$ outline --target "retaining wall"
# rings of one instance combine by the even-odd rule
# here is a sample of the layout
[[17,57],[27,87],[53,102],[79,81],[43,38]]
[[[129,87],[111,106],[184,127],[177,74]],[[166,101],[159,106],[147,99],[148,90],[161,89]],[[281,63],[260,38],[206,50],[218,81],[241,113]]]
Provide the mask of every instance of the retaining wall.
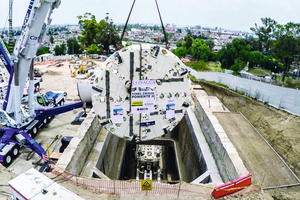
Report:
[[[201,127],[201,129],[210,148],[223,181],[226,182],[234,180],[239,178],[249,173],[238,154],[238,153],[233,145],[230,141],[221,125],[219,123],[217,119],[213,114],[211,107],[212,104],[216,104],[211,97],[204,97],[198,94],[202,94],[200,93],[193,91],[195,106],[194,111],[197,119]],[[224,112],[228,111],[224,108]],[[223,106],[218,106],[223,108]]]
[[114,135],[109,132],[108,132],[104,141],[99,158],[95,167],[111,179],[119,179],[121,175],[121,169],[125,151],[126,144],[125,140]]
[[212,182],[213,183],[223,183],[223,182],[217,167],[211,151],[210,150],[209,146],[201,130],[201,127],[195,115],[193,107],[191,107],[187,109],[187,113],[185,116],[185,118],[188,128],[194,147],[199,159],[199,161],[202,167],[202,172],[201,176],[197,177],[195,177],[193,181],[190,181],[195,184]]
[[178,160],[179,158],[184,166],[182,166],[180,166],[180,162],[177,162],[179,166],[179,170],[182,170],[182,167],[186,170],[188,171],[185,172],[180,172],[181,176],[181,181],[190,182],[191,182],[198,177],[205,171],[206,171],[206,162],[198,157],[202,155],[197,154],[192,136],[191,137],[187,124],[185,117],[181,121],[172,132],[172,137],[176,137],[178,145],[177,145],[180,155],[180,157],[177,152],[176,155]]
[[101,127],[99,121],[95,115],[91,112],[89,113],[88,113],[86,118],[83,123],[79,127],[77,131],[78,132],[77,137],[73,137],[70,143],[58,161],[57,164],[59,167],[74,174],[75,174],[79,175],[84,167],[85,164],[89,154],[92,149],[94,145],[94,143],[100,131]]

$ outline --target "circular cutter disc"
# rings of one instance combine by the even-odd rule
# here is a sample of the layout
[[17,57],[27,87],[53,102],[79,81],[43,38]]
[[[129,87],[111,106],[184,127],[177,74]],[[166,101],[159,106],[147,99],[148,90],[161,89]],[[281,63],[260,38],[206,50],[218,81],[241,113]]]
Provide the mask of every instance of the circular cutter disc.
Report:
[[129,140],[136,138],[140,140],[150,140],[161,136],[172,130],[181,120],[190,102],[190,83],[188,71],[186,67],[177,56],[170,51],[158,46],[143,44],[139,44],[126,47],[110,56],[102,65],[99,73],[92,88],[92,100],[95,113],[98,115],[102,125],[109,131],[119,137]]

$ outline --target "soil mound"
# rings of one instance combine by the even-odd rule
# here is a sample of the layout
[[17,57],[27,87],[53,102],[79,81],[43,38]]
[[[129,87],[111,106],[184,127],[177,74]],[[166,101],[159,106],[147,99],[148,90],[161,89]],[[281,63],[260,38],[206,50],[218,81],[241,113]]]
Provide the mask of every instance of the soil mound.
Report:
[[61,73],[60,72],[56,72],[51,70],[47,70],[45,73],[49,75],[60,75]]

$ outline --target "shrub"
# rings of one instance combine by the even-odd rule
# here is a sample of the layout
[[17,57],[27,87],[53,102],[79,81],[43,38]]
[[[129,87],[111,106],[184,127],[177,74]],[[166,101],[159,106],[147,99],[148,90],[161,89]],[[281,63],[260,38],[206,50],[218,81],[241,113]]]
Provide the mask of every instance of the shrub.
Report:
[[184,63],[188,66],[189,66],[197,71],[210,71],[209,65],[205,62],[203,61],[198,61],[200,62],[192,63],[194,62],[190,62]]

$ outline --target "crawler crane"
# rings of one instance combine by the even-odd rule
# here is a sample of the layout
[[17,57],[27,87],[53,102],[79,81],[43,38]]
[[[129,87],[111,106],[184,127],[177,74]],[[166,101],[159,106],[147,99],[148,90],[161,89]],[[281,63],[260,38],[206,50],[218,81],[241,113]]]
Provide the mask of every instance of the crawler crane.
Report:
[[[24,146],[31,149],[40,156],[44,160],[44,164],[40,171],[43,171],[48,162],[46,151],[32,138],[40,127],[47,123],[49,119],[53,116],[70,111],[74,109],[84,107],[85,102],[77,102],[65,105],[61,105],[61,97],[59,101],[55,98],[56,94],[52,94],[50,100],[54,102],[49,106],[42,105],[36,106],[40,102],[36,102],[34,94],[33,61],[37,51],[40,47],[48,27],[52,20],[50,17],[54,10],[60,6],[61,0],[30,0],[30,2],[25,16],[20,35],[13,50],[11,57],[1,39],[0,40],[0,58],[6,69],[9,75],[8,85],[5,100],[0,111],[0,122],[4,127],[0,129],[0,162],[5,166],[11,165],[12,159],[18,155],[20,147]],[[28,73],[29,73],[28,107],[21,105],[21,101]]]

